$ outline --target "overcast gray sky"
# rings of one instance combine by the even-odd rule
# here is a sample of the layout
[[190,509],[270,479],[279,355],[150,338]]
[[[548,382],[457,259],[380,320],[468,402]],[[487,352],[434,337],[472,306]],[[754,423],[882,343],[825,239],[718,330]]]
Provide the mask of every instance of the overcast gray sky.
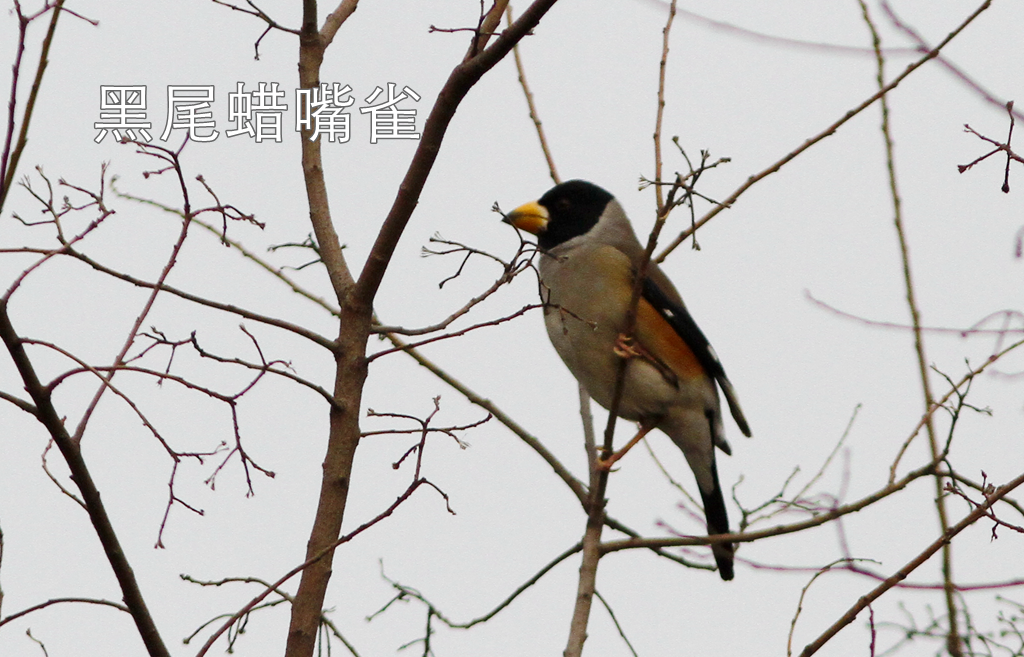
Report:
[[[796,467],[801,487],[828,456],[859,406],[844,449],[815,488],[853,500],[886,484],[889,464],[923,412],[912,334],[843,317],[810,301],[807,294],[856,317],[904,325],[909,322],[877,107],[873,106],[754,188],[698,232],[700,251],[683,244],[664,264],[734,381],[755,438],[747,440],[726,420],[734,456],[718,458],[722,482],[748,508],[776,494]],[[140,175],[157,164],[109,138],[95,144],[101,85],[146,86],[154,139],[164,130],[168,85],[213,86],[217,140],[187,145],[182,158],[195,204],[212,204],[193,176],[201,173],[220,198],[266,223],[265,230],[235,223],[228,234],[279,266],[304,264],[308,254],[266,246],[301,241],[310,233],[294,120],[297,41],[292,35],[272,31],[252,57],[263,23],[211,2],[69,3],[99,25],[62,17],[20,172],[42,185],[32,166],[81,186],[96,187],[104,160],[124,192],[179,206],[172,180]],[[154,550],[172,462],[122,404],[105,397],[86,437],[84,450],[166,640],[176,656],[196,653],[179,642],[215,614],[232,613],[258,591],[244,584],[201,590],[176,576],[277,578],[302,560],[319,486],[327,413],[323,399],[283,380],[266,380],[240,402],[241,431],[250,456],[277,477],[254,474],[251,498],[236,460],[218,475],[215,491],[203,484],[218,461],[181,466],[176,492],[206,516],[173,508],[160,550]],[[427,614],[420,604],[400,604],[366,622],[394,593],[380,573],[416,588],[455,621],[479,617],[580,537],[585,519],[575,498],[530,449],[494,420],[463,435],[467,450],[445,436],[430,437],[423,473],[449,495],[455,516],[431,490],[421,490],[392,517],[338,552],[326,602],[338,627],[364,656],[391,654],[420,635]],[[962,125],[1003,140],[1007,114],[933,61],[889,96],[899,186],[924,325],[965,329],[1004,309],[1018,337],[1023,327],[1022,265],[1013,248],[1023,224],[1024,169],[1011,170],[1011,194],[1000,193],[1004,160],[994,157],[961,176],[956,169],[989,148]],[[635,551],[603,559],[597,583],[639,655],[782,654],[801,589],[818,568],[848,553],[892,574],[937,536],[931,481],[919,481],[902,495],[832,526],[741,547],[735,582]],[[681,13],[673,26],[666,86],[665,170],[686,170],[667,138],[676,135],[692,159],[703,149],[732,161],[703,175],[701,192],[720,200],[876,91],[873,54],[759,39]],[[652,139],[665,4],[647,0],[561,1],[521,45],[523,61],[561,176],[591,180],[616,195],[644,236],[654,221],[654,195],[637,181],[653,175]],[[434,323],[490,285],[501,270],[483,257],[471,259],[462,276],[438,288],[462,257],[419,257],[433,233],[508,258],[519,240],[490,208],[497,201],[505,211],[541,195],[551,185],[511,57],[483,79],[461,105],[377,299],[381,321],[410,327]],[[429,30],[476,25],[479,3],[364,1],[327,52],[322,80],[352,86],[351,140],[323,146],[333,217],[351,265],[360,268],[417,144],[415,140],[371,140],[367,97],[391,83],[414,90],[420,128],[450,70],[466,52],[468,33]],[[0,404],[0,523],[6,540],[0,573],[5,615],[54,596],[120,598],[85,514],[53,486],[38,465],[47,439],[29,415]],[[426,355],[521,422],[584,481],[586,476],[574,381],[550,347],[538,312],[424,348]],[[17,329],[97,361],[111,360],[146,295],[59,260],[32,275],[10,303]],[[433,651],[444,657],[561,654],[575,595],[578,559],[561,564],[496,618],[467,632],[438,628]],[[297,322],[333,338],[331,317],[198,230],[186,245],[169,282],[177,287]],[[964,475],[1002,484],[1024,467],[1021,378],[989,373],[975,380],[969,401],[994,413],[963,416],[951,456]],[[871,39],[856,2],[734,2],[682,6],[720,23],[806,44],[869,48]],[[0,655],[41,655],[24,630],[45,642],[50,657],[144,654],[128,616],[107,608],[64,605],[0,627]],[[1001,100],[1021,98],[1024,7],[998,0],[945,51],[949,60]],[[647,535],[703,532],[702,525],[676,507],[680,497],[641,446],[611,475],[609,513]],[[441,395],[440,426],[473,423],[485,414],[408,358],[398,353],[374,361],[363,402],[368,409],[425,416]],[[112,197],[116,213],[83,247],[88,254],[143,277],[155,279],[180,226],[174,216]],[[151,417],[179,449],[209,450],[232,436],[228,410],[194,394],[124,375]],[[367,438],[359,448],[345,524],[349,530],[387,508],[413,475],[390,467],[413,442],[407,435]],[[954,543],[955,573],[965,583],[1020,577],[1021,537],[977,525]],[[234,316],[222,316],[164,296],[147,323],[179,340],[195,329],[204,347],[257,359]],[[228,137],[228,95],[238,84],[278,83],[286,92],[283,143]],[[818,580],[808,593],[792,644],[799,650],[875,584],[867,578],[838,573]],[[928,361],[955,380],[992,353],[997,336],[928,332]],[[267,357],[289,360],[297,373],[330,388],[332,363],[326,351],[249,322]],[[896,2],[901,19],[936,44],[974,8],[974,2]],[[235,650],[246,657],[282,654],[288,615],[284,605],[254,615]],[[39,206],[19,187],[0,217],[0,247],[50,244],[49,228],[23,229],[9,214],[34,217]],[[943,607],[936,593],[895,592],[875,606],[875,622],[905,622],[901,601],[922,625]],[[501,317],[537,300],[536,283],[526,274],[456,326]],[[238,391],[250,377],[181,353],[175,365],[224,391]],[[605,611],[594,608],[586,655],[629,654]],[[865,617],[828,646],[825,655],[869,654]],[[56,395],[61,409],[75,423],[94,388],[80,376]],[[659,433],[648,442],[674,477],[693,490],[692,478],[677,450]],[[993,592],[968,594],[979,625],[995,630]],[[268,0],[258,5],[286,26],[298,26],[299,3]],[[872,3],[885,48],[912,46]],[[330,298],[326,276],[314,266],[292,274],[316,294]],[[4,290],[31,258],[4,254],[0,262]],[[1,52],[13,62],[17,21],[5,12]],[[21,394],[13,364],[0,357],[0,390]],[[902,472],[925,462],[925,442],[920,437],[906,455]],[[891,79],[917,57],[894,50],[886,69]],[[911,580],[937,583],[938,567],[930,561]],[[45,25],[34,23],[26,60],[32,62]],[[69,363],[39,351],[50,377]],[[1017,354],[995,367],[1006,375],[1024,370]],[[676,236],[689,220],[680,210],[663,233]],[[903,654],[931,655],[939,644],[923,642]],[[802,570],[788,573],[743,565],[745,561]],[[898,631],[880,633],[880,648],[898,641]],[[938,395],[948,389],[940,375],[931,374]],[[954,500],[951,515],[959,519],[967,505]],[[53,472],[67,476],[52,453]]]

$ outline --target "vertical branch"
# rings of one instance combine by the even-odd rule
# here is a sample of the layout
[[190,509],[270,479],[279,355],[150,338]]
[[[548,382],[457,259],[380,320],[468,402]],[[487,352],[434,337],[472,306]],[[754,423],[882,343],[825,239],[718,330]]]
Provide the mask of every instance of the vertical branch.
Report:
[[[586,628],[596,589],[597,566],[602,555],[600,541],[605,517],[606,493],[609,473],[608,469],[598,469],[596,457],[590,464],[590,495],[586,506],[588,517],[582,544],[582,560],[576,602],[570,626],[569,641],[563,657],[580,657],[586,637]],[[627,313],[623,334],[632,336],[635,332],[636,316],[643,283],[667,213],[659,213],[638,268]],[[601,453],[608,454],[613,453],[614,429],[624,387],[627,361],[623,358],[618,365],[616,381]],[[665,208],[671,208],[673,201],[671,191]]]
[[[558,173],[543,130],[542,123],[537,112],[532,93],[529,88],[525,75],[524,69],[519,52],[519,47],[517,43],[512,50],[518,75],[518,80],[523,90],[528,106],[530,119],[533,121],[544,157],[548,166],[550,176],[556,185],[562,182]],[[513,12],[510,5],[506,12],[507,24],[511,26],[513,19]]]
[[[3,534],[2,527],[0,527],[0,566],[2,566],[3,559],[4,545],[4,539]],[[3,609],[3,599],[4,597],[2,585],[0,585],[0,618],[4,617],[2,611]]]
[[[940,458],[941,452],[933,421],[934,398],[931,389],[919,310],[912,277],[908,244],[902,218],[901,203],[896,177],[893,142],[891,137],[887,96],[884,92],[880,97],[882,119],[881,128],[885,143],[888,178],[894,213],[894,224],[899,242],[907,304],[911,315],[914,339],[914,346],[922,387],[926,417],[925,426],[933,462]],[[947,542],[942,545],[942,567],[945,601],[949,623],[947,638],[947,650],[952,657],[959,657],[963,654],[958,626],[957,608],[955,598],[956,587],[953,581],[951,543]],[[863,17],[870,30],[877,63],[877,83],[881,92],[885,90],[884,68],[885,62],[877,29],[871,20],[865,0],[859,0]],[[945,483],[943,475],[937,469],[934,475],[936,510],[943,535],[950,529],[945,501]]]
[[[578,390],[581,420],[583,428],[585,449],[588,464],[596,464],[599,457],[596,442],[591,402],[591,398],[589,394],[582,384],[578,384]],[[595,468],[590,467],[589,489],[592,489],[596,484],[595,476],[597,472]]]
[[[332,221],[322,161],[320,140],[311,141],[312,130],[303,130],[300,135],[301,147],[301,163],[312,227],[319,247],[319,254],[327,272],[340,309],[339,335],[334,353],[335,379],[332,394],[334,401],[330,409],[327,447],[322,468],[322,477],[317,507],[306,550],[306,561],[292,607],[285,657],[308,657],[314,650],[325,596],[331,573],[334,553],[329,548],[339,536],[344,516],[351,473],[360,434],[358,415],[367,369],[364,353],[369,326],[368,313],[355,312],[349,301],[354,281],[343,254],[340,241]],[[328,19],[322,33],[317,28],[317,3],[313,0],[303,0],[303,15],[299,52],[299,86],[305,89],[318,88],[320,83],[320,69],[326,47],[355,8],[355,3],[344,2]]]
[[[35,78],[22,117],[21,127],[17,143],[12,154],[9,149],[14,130],[14,114],[16,99],[16,88],[19,71],[16,65],[12,78],[12,91],[9,109],[8,129],[4,150],[0,164],[0,211],[2,211],[4,203],[11,188],[20,158],[28,140],[28,132],[36,101],[48,61],[48,55],[53,39],[57,22],[65,0],[57,0],[52,7],[53,14],[45,37],[43,41]],[[20,64],[21,53],[24,47],[24,31],[27,26],[28,19],[21,14],[20,7],[16,4],[19,21],[21,21],[19,50],[17,63]]]
[[[456,66],[443,86],[425,123],[418,146],[357,281],[353,281],[331,221],[318,142],[309,142],[310,132],[302,133],[302,163],[313,225],[340,308],[339,333],[334,353],[336,372],[327,449],[316,515],[307,545],[307,558],[318,556],[303,571],[292,611],[285,657],[308,657],[313,654],[323,605],[332,568],[334,547],[342,526],[354,457],[360,438],[359,411],[367,371],[366,346],[371,326],[373,302],[394,252],[415,207],[438,154],[448,126],[463,98],[482,76],[501,60],[528,31],[534,27],[556,0],[536,0],[521,17],[488,47]],[[324,51],[341,23],[335,20],[318,32],[315,0],[304,0],[299,59],[300,85],[305,88],[317,87]],[[496,4],[490,15],[499,20],[503,6]],[[347,6],[354,10],[355,2],[344,0],[335,17]]]
[[[587,627],[595,589],[598,563],[601,557],[600,542],[603,524],[604,504],[603,498],[607,483],[608,471],[597,473],[598,485],[591,487],[588,518],[582,542],[582,558],[576,600],[570,626],[569,638],[563,657],[580,657],[587,637]],[[591,462],[591,478],[594,479],[597,459]]]
[[656,124],[653,136],[654,144],[655,165],[654,186],[657,204],[656,210],[659,215],[663,213],[664,202],[661,184],[662,178],[663,164],[661,142],[661,135],[665,102],[664,95],[666,67],[669,48],[669,39],[671,27],[676,13],[676,0],[672,0],[669,9],[669,16],[663,31],[662,55],[659,66],[659,78],[657,98]]
[[[586,631],[596,587],[597,568],[602,555],[600,543],[605,514],[606,494],[609,472],[605,469],[598,469],[597,450],[590,460],[590,495],[586,506],[588,517],[582,544],[582,557],[576,601],[570,625],[570,634],[564,657],[581,657],[587,635]],[[643,283],[660,233],[673,203],[671,191],[668,203],[663,206],[660,185],[655,184],[658,190],[658,209],[656,221],[651,231],[645,251],[637,270],[626,318],[624,333],[631,336],[635,332],[636,316]],[[623,359],[618,364],[615,386],[604,436],[602,452],[608,454],[613,452],[614,429],[625,381],[627,361]],[[675,0],[673,0],[668,20],[663,33],[663,49],[660,67],[657,122],[655,134],[656,158],[658,169],[656,179],[660,182],[660,129],[664,103],[663,91],[669,32],[675,13]]]
[[[341,244],[333,224],[322,163],[320,139],[311,142],[312,130],[305,129],[301,133],[301,163],[309,207],[310,219],[319,248],[319,254],[329,277],[339,305],[343,306],[347,295],[355,283],[342,253]],[[304,11],[303,26],[300,36],[299,63],[299,84],[302,89],[318,88],[321,80],[319,73],[328,40],[318,32],[316,26],[316,1],[307,0],[303,3]],[[334,32],[341,26],[331,24]]]
[[6,174],[15,127],[18,83],[20,76],[22,59],[25,51],[29,19],[22,15],[19,1],[15,0],[14,3],[19,25],[18,43],[14,63],[12,67],[12,75],[9,101],[8,106],[8,118],[3,150],[0,154],[0,210],[3,206],[3,201],[6,197],[9,187],[5,182],[7,178]]

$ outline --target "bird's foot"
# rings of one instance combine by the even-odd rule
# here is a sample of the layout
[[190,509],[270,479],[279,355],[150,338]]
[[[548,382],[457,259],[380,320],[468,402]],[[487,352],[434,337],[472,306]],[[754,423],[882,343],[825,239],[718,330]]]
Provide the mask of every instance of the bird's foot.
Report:
[[[625,454],[621,450],[620,452],[616,452],[606,457],[598,457],[595,464],[595,468],[597,471],[608,472],[612,472],[614,464]],[[617,471],[618,467],[614,470]]]
[[616,341],[613,347],[613,352],[622,359],[637,358],[646,358],[646,351],[637,343],[633,337],[629,336],[624,333],[620,333],[617,337]]
[[637,444],[641,439],[655,427],[656,421],[641,421],[637,434],[621,449],[606,456],[600,456],[596,459],[595,468],[599,471],[612,472],[612,466]]
[[625,359],[638,358],[650,364],[662,375],[669,384],[678,387],[678,375],[666,364],[644,348],[635,338],[620,332],[613,347],[613,352],[619,357]]

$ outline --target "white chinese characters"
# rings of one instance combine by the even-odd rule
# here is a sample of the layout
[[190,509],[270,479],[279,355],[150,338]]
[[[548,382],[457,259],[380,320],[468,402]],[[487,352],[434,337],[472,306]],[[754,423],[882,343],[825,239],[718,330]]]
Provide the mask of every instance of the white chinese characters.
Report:
[[296,123],[296,131],[312,130],[309,140],[314,141],[326,133],[329,141],[348,142],[350,138],[350,113],[343,111],[354,104],[354,99],[346,96],[352,92],[352,88],[346,84],[343,88],[338,82],[331,85],[322,82],[320,88],[304,89],[296,89],[297,116]]
[[225,132],[228,138],[246,134],[258,143],[266,139],[272,139],[279,143],[283,141],[282,129],[283,123],[283,113],[288,110],[287,105],[278,103],[279,99],[285,97],[286,93],[278,89],[278,83],[270,83],[260,82],[256,91],[245,92],[244,83],[238,81],[236,91],[228,94],[229,109],[228,120],[234,122],[236,127]]
[[111,132],[118,141],[125,139],[149,142],[153,139],[148,130],[153,126],[146,120],[147,100],[147,91],[145,86],[101,86],[101,103],[100,120],[93,125],[99,131],[94,140],[98,144]]
[[[255,89],[246,89],[245,83],[237,82],[234,91],[227,93],[226,120],[231,126],[223,132],[229,138],[246,136],[257,143],[269,140],[282,143],[285,114],[289,109],[286,101],[287,93],[276,83],[258,82]],[[348,110],[356,103],[351,86],[338,83],[323,83],[317,88],[295,90],[295,130],[314,142],[324,136],[329,143],[348,143],[352,137],[352,115]],[[166,89],[166,121],[158,140],[169,141],[177,131],[185,133],[188,141],[214,142],[222,134],[217,125],[219,114],[215,105],[216,96],[214,85],[168,85]],[[111,132],[118,141],[152,142],[152,123],[148,120],[147,87],[143,85],[105,85],[101,87],[100,120],[93,123],[97,133],[94,140],[98,144]],[[378,85],[363,101],[367,104],[359,108],[359,114],[368,115],[370,144],[375,144],[382,140],[418,140],[421,135],[417,128],[417,109],[411,104],[420,102],[421,96],[407,85],[398,90],[398,83],[388,82],[385,90]]]

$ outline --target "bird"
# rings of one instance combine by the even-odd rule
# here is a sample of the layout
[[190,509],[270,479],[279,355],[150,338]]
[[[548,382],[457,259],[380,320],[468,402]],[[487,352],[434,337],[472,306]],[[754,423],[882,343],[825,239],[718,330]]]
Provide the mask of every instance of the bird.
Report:
[[[679,293],[655,262],[648,263],[631,336],[626,333],[633,289],[645,252],[621,204],[606,190],[582,179],[558,183],[538,200],[519,206],[502,220],[536,236],[540,256],[538,267],[547,333],[558,355],[591,397],[607,410],[612,406],[620,363],[625,359],[625,376],[616,416],[639,423],[638,433],[624,449],[598,462],[606,470],[643,436],[657,427],[680,448],[695,478],[704,506],[709,535],[729,533],[728,515],[717,471],[715,447],[730,455],[732,450],[725,437],[718,389],[722,392],[738,428],[747,438],[752,435],[734,390],[713,348],[686,308]],[[734,546],[730,543],[714,543],[711,548],[722,580],[734,579]]]

